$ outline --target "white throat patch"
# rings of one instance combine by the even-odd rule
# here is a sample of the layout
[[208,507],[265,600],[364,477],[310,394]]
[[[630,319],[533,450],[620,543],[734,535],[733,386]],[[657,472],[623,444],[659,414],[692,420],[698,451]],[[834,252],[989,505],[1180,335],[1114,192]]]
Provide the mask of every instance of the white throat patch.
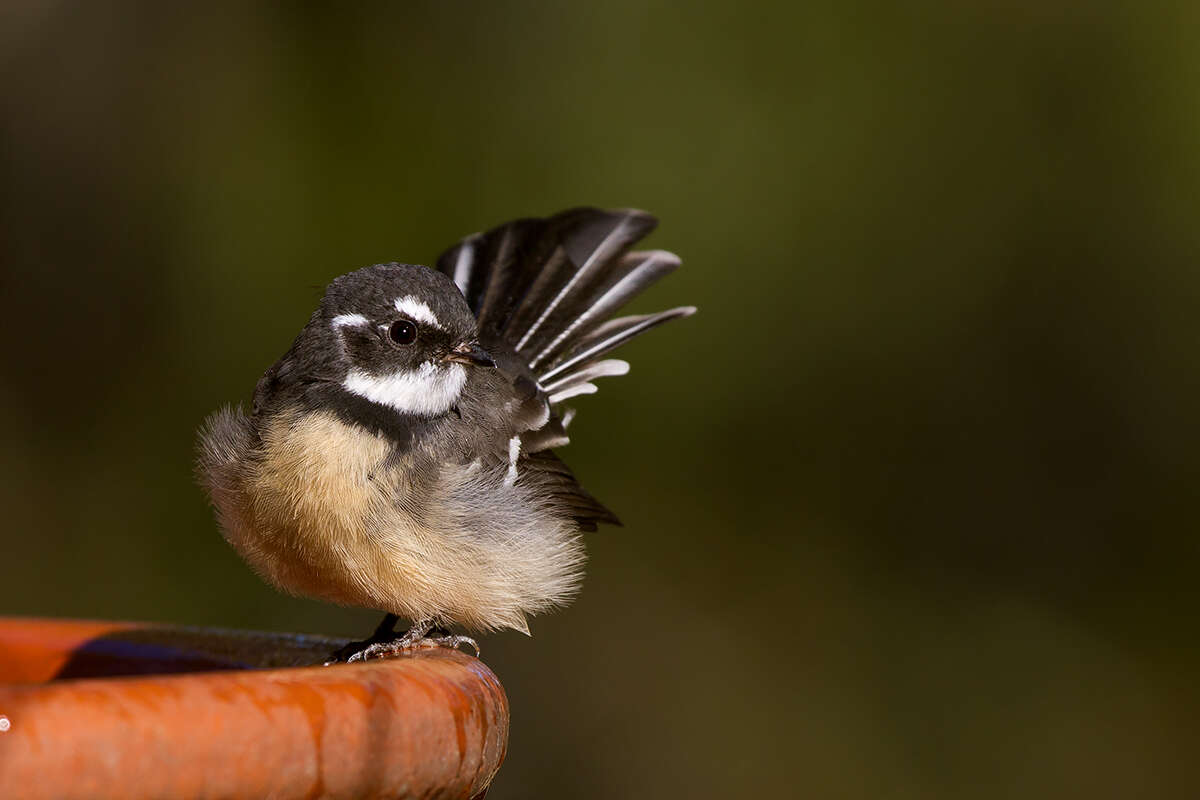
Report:
[[467,378],[466,367],[460,364],[436,365],[426,361],[415,370],[398,372],[383,376],[375,376],[357,369],[351,370],[342,384],[347,391],[371,401],[402,412],[427,416],[435,416],[446,413],[457,403]]

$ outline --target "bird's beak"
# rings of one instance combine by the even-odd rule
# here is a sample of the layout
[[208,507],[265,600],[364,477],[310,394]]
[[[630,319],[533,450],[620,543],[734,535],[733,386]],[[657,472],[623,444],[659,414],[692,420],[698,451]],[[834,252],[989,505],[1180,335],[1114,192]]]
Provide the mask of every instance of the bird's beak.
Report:
[[476,341],[468,341],[460,344],[455,347],[445,356],[445,360],[474,366],[495,367],[496,363],[489,353],[484,350]]

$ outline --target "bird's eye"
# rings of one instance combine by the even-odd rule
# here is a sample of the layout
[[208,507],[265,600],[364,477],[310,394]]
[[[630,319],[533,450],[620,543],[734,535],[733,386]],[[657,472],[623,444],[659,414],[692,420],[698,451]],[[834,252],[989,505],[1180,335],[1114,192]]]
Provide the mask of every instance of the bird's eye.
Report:
[[401,319],[394,322],[389,326],[388,333],[391,340],[396,343],[402,345],[410,345],[417,340],[418,332],[418,328],[416,324],[406,319]]

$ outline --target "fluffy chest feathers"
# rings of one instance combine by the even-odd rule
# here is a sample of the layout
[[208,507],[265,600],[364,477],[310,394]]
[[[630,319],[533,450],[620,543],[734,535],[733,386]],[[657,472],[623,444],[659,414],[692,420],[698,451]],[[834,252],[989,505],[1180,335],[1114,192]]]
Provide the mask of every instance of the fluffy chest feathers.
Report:
[[525,630],[525,617],[566,601],[577,588],[582,557],[576,524],[547,508],[537,486],[516,485],[507,479],[508,463],[465,462],[429,452],[420,443],[401,453],[389,438],[326,412],[296,411],[275,414],[262,422],[257,437],[246,434],[242,451],[228,461],[228,472],[212,492],[228,540],[259,573],[283,590],[345,604],[379,608],[413,618],[433,617],[479,629],[505,627]]
[[245,491],[255,499],[254,511],[259,523],[275,528],[293,527],[297,537],[319,539],[334,536],[361,538],[369,521],[388,499],[383,484],[375,474],[386,459],[390,446],[385,437],[345,423],[327,413],[283,413],[271,418],[260,432],[262,443],[259,457],[246,476]]

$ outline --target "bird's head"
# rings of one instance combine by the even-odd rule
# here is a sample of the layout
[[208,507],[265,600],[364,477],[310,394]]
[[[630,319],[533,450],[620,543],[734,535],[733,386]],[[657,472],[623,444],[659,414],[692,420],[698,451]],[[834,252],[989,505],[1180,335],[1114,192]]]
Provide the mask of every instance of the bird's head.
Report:
[[319,307],[311,319],[295,349],[305,360],[322,362],[316,371],[339,383],[344,391],[400,412],[422,416],[437,416],[455,407],[471,369],[495,367],[492,357],[478,343],[475,319],[461,293],[448,277],[425,267],[402,264],[382,264],[361,269],[339,277],[329,285]]

